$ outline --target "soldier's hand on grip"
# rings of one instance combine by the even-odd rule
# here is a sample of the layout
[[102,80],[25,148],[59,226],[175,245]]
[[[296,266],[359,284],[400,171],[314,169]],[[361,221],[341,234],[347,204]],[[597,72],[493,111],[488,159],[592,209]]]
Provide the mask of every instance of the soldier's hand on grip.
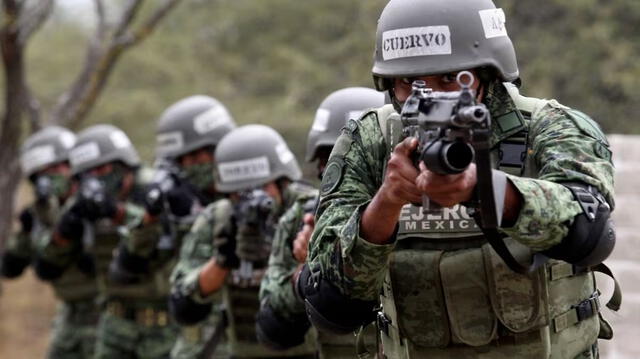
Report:
[[71,209],[78,217],[93,221],[103,218],[113,218],[117,212],[117,201],[112,195],[107,192],[102,182],[93,178],[85,178],[82,182],[74,204]]
[[394,149],[387,164],[387,168],[384,180],[379,192],[384,198],[385,202],[402,206],[408,203],[420,203],[422,193],[417,187],[415,181],[419,173],[412,161],[411,157],[418,145],[418,140],[410,136],[398,144]]
[[174,215],[178,217],[183,217],[191,214],[191,210],[194,202],[194,197],[192,193],[184,186],[180,186],[173,189],[167,193],[167,200],[169,207],[170,212]]
[[225,268],[237,268],[239,265],[239,259],[236,254],[236,242],[234,238],[228,234],[225,234],[214,238],[213,243],[214,248],[216,249],[215,260],[218,265]]
[[431,171],[421,162],[420,165],[420,173],[416,179],[416,187],[420,192],[425,194],[433,201],[444,207],[450,207],[462,202],[467,201],[471,199],[477,182],[476,171],[476,166],[472,162],[463,172],[458,174],[444,175],[437,174]]

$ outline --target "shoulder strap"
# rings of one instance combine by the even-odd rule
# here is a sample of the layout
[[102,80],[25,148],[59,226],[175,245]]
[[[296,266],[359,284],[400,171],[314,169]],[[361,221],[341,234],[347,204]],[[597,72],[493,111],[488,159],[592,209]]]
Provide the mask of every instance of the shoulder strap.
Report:
[[522,111],[528,113],[532,115],[546,105],[550,101],[546,100],[530,97],[523,96],[519,93],[519,89],[513,84],[508,82],[504,82],[503,85],[507,91],[517,108]]
[[392,114],[396,113],[394,106],[392,104],[388,104],[376,109],[372,111],[376,113],[376,114],[379,125],[384,139],[387,144],[390,144],[390,140],[391,136],[388,127],[388,119]]

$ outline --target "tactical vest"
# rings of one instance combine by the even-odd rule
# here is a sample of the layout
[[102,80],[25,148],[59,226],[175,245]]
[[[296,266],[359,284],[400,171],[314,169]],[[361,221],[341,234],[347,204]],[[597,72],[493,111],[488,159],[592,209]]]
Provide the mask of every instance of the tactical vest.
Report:
[[[69,268],[65,270],[61,277],[52,282],[55,295],[59,299],[66,302],[89,301],[94,300],[98,292],[94,274],[88,272],[79,261],[75,261]],[[34,219],[34,227],[30,235],[30,239],[33,248],[38,248],[41,242],[50,236],[50,232],[54,225],[61,208],[56,199],[52,199],[46,207],[34,205],[32,210],[35,214]],[[81,260],[91,260],[88,258],[82,258]]]
[[[407,204],[400,214],[396,248],[392,254],[380,297],[382,309],[377,318],[385,355],[391,358],[575,358],[590,350],[596,341],[600,330],[598,293],[593,272],[578,270],[568,263],[551,259],[529,275],[521,275],[510,270],[489,244],[465,207],[459,204],[436,215],[423,214],[421,208]],[[535,178],[539,170],[532,159],[527,156],[527,133],[530,119],[546,106],[561,107],[557,102],[523,97],[512,84],[504,84],[518,110],[494,117],[494,145],[492,152],[495,168],[520,176]],[[390,118],[395,111],[391,104],[376,110],[381,130],[390,149],[400,140],[401,123]],[[516,241],[506,238],[507,243]]]
[[[113,259],[113,254],[121,242],[121,237],[130,235],[129,228],[133,223],[126,223],[119,225],[114,225],[110,219],[102,219],[97,221],[92,225],[85,225],[85,232],[84,245],[95,259],[99,291],[104,300],[121,300],[134,306],[144,307],[148,305],[157,308],[166,308],[166,299],[170,290],[169,278],[175,261],[171,259],[178,250],[171,250],[167,259],[162,255],[151,259],[149,274],[144,276],[136,284],[123,284],[115,282],[109,278],[109,267]],[[137,171],[134,186],[129,196],[128,209],[130,216],[129,220],[141,220],[144,210],[140,204],[144,197],[144,191],[150,179],[150,171],[143,167]],[[159,235],[155,228],[148,228],[143,235],[157,236]]]
[[[312,330],[307,333],[305,343],[284,351],[275,351],[267,348],[258,342],[255,330],[256,316],[260,308],[259,295],[260,283],[265,273],[266,268],[254,268],[251,283],[244,283],[240,285],[233,280],[235,270],[230,273],[222,289],[223,303],[228,321],[226,332],[229,352],[233,358],[271,358],[302,357],[307,355],[311,358],[315,350],[313,345]],[[283,205],[279,214],[281,215],[284,209],[289,207],[298,198],[310,196],[314,189],[304,184],[294,182],[289,185],[286,191]],[[265,258],[265,264],[269,258]]]

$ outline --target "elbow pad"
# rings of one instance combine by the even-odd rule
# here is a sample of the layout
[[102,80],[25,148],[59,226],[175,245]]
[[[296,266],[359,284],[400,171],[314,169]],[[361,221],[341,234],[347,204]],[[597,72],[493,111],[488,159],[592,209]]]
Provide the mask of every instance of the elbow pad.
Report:
[[579,202],[584,211],[575,216],[568,233],[561,243],[543,252],[547,256],[565,261],[578,266],[589,267],[602,263],[611,253],[615,245],[616,238],[614,225],[610,215],[611,209],[604,197],[594,187],[579,183],[568,183],[564,186],[570,189],[574,196],[575,200]]
[[51,281],[55,280],[59,278],[64,274],[65,268],[61,267],[41,258],[37,258],[34,264],[34,269],[37,276],[41,279],[47,281]]
[[275,350],[285,350],[299,345],[304,343],[306,334],[311,325],[305,313],[291,320],[285,320],[276,314],[268,303],[263,304],[256,317],[256,333],[258,341],[265,346]]
[[169,310],[174,319],[181,325],[193,325],[205,319],[212,311],[212,303],[197,303],[191,298],[178,293],[172,293],[169,299]]
[[2,258],[1,269],[2,275],[7,278],[15,278],[21,275],[30,262],[29,258],[26,258],[14,255],[10,253],[5,253]]
[[298,293],[304,300],[307,314],[312,324],[320,330],[331,332],[337,334],[347,334],[355,331],[365,324],[369,323],[375,319],[375,313],[374,309],[377,303],[376,301],[366,301],[350,298],[342,293],[339,289],[323,277],[320,271],[311,272],[307,264],[305,263],[298,279],[297,288]]

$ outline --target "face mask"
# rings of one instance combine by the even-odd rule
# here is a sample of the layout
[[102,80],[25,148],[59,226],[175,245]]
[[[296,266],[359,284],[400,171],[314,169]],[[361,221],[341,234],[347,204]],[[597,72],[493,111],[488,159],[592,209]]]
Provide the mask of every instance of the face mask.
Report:
[[199,190],[204,192],[212,187],[214,183],[214,177],[213,173],[214,169],[214,164],[211,162],[208,163],[194,164],[183,168],[183,171],[185,179]]
[[117,196],[120,192],[122,185],[124,174],[122,170],[118,168],[114,168],[111,172],[105,175],[99,176],[96,178],[103,183],[105,191],[110,194]]
[[70,186],[70,182],[66,175],[58,174],[45,174],[47,175],[42,175],[37,178],[34,183],[34,188],[37,198],[42,199],[50,197],[48,196],[53,196],[57,198],[61,198],[68,193]]

